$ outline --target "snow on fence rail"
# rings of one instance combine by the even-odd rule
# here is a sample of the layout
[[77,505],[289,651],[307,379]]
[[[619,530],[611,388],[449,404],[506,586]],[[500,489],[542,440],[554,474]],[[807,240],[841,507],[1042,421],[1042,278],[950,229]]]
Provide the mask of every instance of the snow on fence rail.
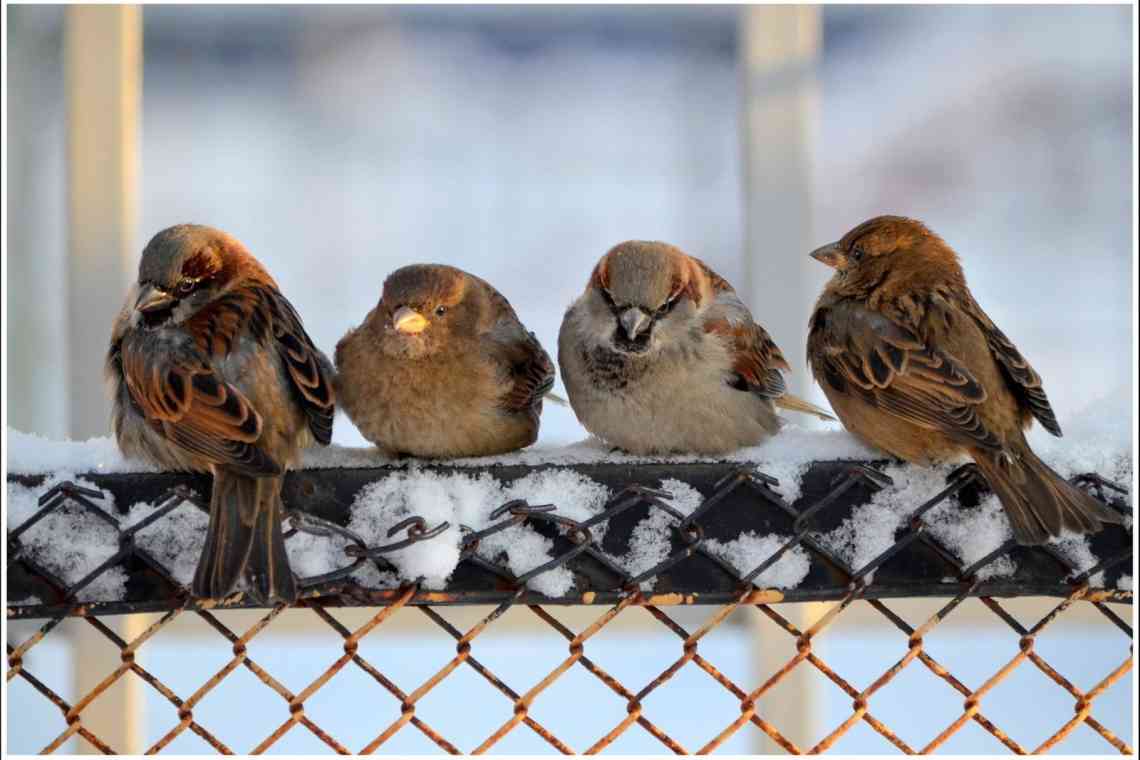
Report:
[[[179,723],[149,749],[158,751],[189,729],[220,750],[230,749],[193,718],[193,707],[240,665],[252,670],[287,702],[289,718],[255,750],[265,750],[296,726],[303,726],[336,751],[373,751],[409,724],[446,752],[459,749],[415,715],[415,703],[463,663],[475,669],[513,704],[513,714],[475,750],[486,750],[522,724],[560,751],[574,750],[527,714],[531,701],[573,665],[584,667],[628,703],[626,716],[585,751],[600,751],[636,723],[672,751],[688,750],[642,713],[642,701],[687,664],[703,669],[740,700],[741,712],[719,727],[700,750],[713,750],[750,722],[789,751],[824,750],[861,720],[903,751],[933,750],[968,722],[978,723],[1014,752],[1027,750],[984,716],[980,698],[1014,668],[1030,662],[1075,699],[1075,715],[1038,749],[1048,749],[1084,722],[1120,752],[1132,749],[1091,715],[1092,701],[1131,669],[1131,652],[1089,692],[1081,691],[1033,650],[1034,637],[1074,604],[1090,604],[1131,642],[1132,628],[1107,603],[1131,603],[1131,520],[1090,537],[1070,536],[1040,547],[1017,547],[998,504],[973,467],[920,468],[880,461],[811,461],[805,455],[726,462],[632,460],[586,447],[543,464],[524,458],[430,465],[412,462],[369,467],[361,452],[342,451],[286,477],[287,547],[303,593],[296,606],[309,609],[345,639],[345,654],[308,688],[295,695],[258,667],[243,646],[281,611],[273,609],[244,635],[227,629],[220,608],[254,606],[240,591],[221,603],[191,600],[187,589],[204,537],[210,478],[113,466],[95,472],[62,469],[91,461],[58,452],[8,480],[8,618],[48,618],[30,639],[9,649],[8,680],[20,676],[61,709],[67,725],[48,751],[77,733],[99,749],[109,749],[82,720],[81,710],[97,693],[70,705],[23,668],[23,656],[67,616],[84,616],[125,652],[117,677],[133,671],[161,692],[178,711]],[[570,643],[570,656],[524,694],[512,690],[473,657],[470,642],[513,605],[526,605]],[[1019,653],[982,686],[972,691],[923,650],[921,637],[974,595],[1020,638]],[[356,652],[356,642],[402,606],[416,606],[459,642],[454,659],[417,689],[403,692]],[[234,660],[190,697],[178,697],[126,655],[179,614],[199,614],[233,646]],[[908,638],[903,658],[865,689],[857,689],[812,653],[811,640],[854,601],[871,605]],[[699,640],[741,605],[755,606],[796,640],[797,655],[762,685],[738,686],[696,652]],[[643,606],[682,640],[681,658],[640,690],[627,689],[585,656],[586,641],[631,606]],[[401,716],[364,748],[347,748],[304,714],[303,702],[343,667],[361,667],[402,704]],[[965,697],[964,711],[924,747],[911,747],[871,713],[870,697],[904,668],[925,666]],[[796,667],[815,667],[853,699],[853,715],[812,746],[798,747],[760,714],[756,701]],[[167,611],[137,642],[123,642],[98,621],[99,615]],[[931,618],[915,628],[889,609],[883,599],[940,595],[949,601]],[[1095,473],[1079,473],[1072,480],[1120,511],[1131,514],[1127,488]],[[1000,597],[1059,596],[1050,614],[1025,626],[1001,606]],[[776,610],[781,601],[837,601],[819,622],[802,632]],[[575,634],[542,609],[543,605],[606,605],[595,624]],[[496,605],[480,623],[464,633],[454,628],[433,608],[453,604]],[[673,604],[720,606],[701,628],[690,633],[662,610]],[[328,610],[337,606],[381,606],[374,618],[355,633],[343,628]],[[1128,457],[1108,475],[1120,477],[1132,466]],[[828,452],[851,456],[837,438]]]

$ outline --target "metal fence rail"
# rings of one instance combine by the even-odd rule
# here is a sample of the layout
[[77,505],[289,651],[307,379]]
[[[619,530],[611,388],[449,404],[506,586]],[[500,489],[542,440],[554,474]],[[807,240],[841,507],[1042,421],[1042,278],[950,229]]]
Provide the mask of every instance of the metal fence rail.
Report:
[[[264,751],[300,725],[336,752],[375,752],[400,730],[418,730],[444,752],[490,752],[505,735],[525,725],[558,752],[599,752],[636,724],[672,752],[713,751],[750,722],[788,752],[823,752],[861,721],[903,752],[931,752],[972,721],[1014,752],[1049,750],[1083,723],[1123,754],[1133,749],[1091,714],[1094,701],[1133,668],[1130,644],[1118,666],[1083,691],[1034,649],[1036,637],[1076,605],[1090,606],[1131,643],[1133,629],[1108,603],[1131,603],[1132,592],[1117,587],[1131,569],[1132,539],[1129,530],[1113,525],[1090,539],[1095,565],[1079,567],[1052,546],[1022,548],[1010,541],[968,566],[931,534],[923,517],[947,500],[969,506],[978,502],[981,479],[970,466],[953,472],[942,489],[916,505],[888,548],[861,567],[852,567],[816,536],[841,524],[891,481],[871,463],[818,462],[804,476],[801,496],[790,505],[774,490],[775,480],[751,467],[725,464],[653,465],[579,465],[570,468],[608,486],[614,495],[603,511],[585,521],[571,520],[552,506],[513,501],[499,507],[489,528],[464,533],[458,566],[443,592],[409,584],[397,589],[365,588],[349,576],[367,563],[390,571],[385,555],[410,544],[435,540],[444,528],[414,516],[394,527],[387,544],[372,547],[346,527],[353,498],[363,486],[391,473],[390,469],[306,470],[289,474],[284,493],[291,526],[286,540],[300,532],[334,535],[346,542],[344,567],[301,581],[302,599],[297,603],[343,638],[343,654],[307,686],[294,694],[250,656],[247,644],[270,627],[285,607],[270,608],[248,631],[228,627],[224,608],[253,606],[242,593],[221,602],[195,602],[170,570],[135,541],[138,532],[189,504],[205,508],[209,478],[168,474],[90,474],[94,489],[68,482],[50,485],[40,476],[10,476],[9,481],[45,489],[38,512],[8,531],[8,599],[33,601],[8,605],[8,619],[47,618],[29,639],[8,647],[8,681],[21,677],[62,712],[61,733],[43,749],[52,752],[77,735],[101,751],[114,751],[83,721],[83,709],[120,679],[135,674],[172,704],[178,722],[148,750],[158,752],[189,729],[219,751]],[[973,690],[923,649],[923,638],[970,597],[977,597],[1018,639],[1017,654]],[[69,617],[81,617],[121,651],[121,663],[92,691],[70,704],[24,667],[24,656]],[[567,656],[527,690],[515,690],[476,658],[471,644],[511,607],[524,605],[569,646]],[[859,689],[813,652],[812,642],[854,603],[871,607],[906,637],[906,653],[867,687]],[[405,606],[415,608],[457,642],[453,658],[421,684],[399,686],[360,654],[359,642]],[[794,640],[796,654],[761,683],[735,683],[700,652],[700,640],[742,606],[753,606]],[[305,703],[344,668],[359,668],[402,705],[400,716],[363,747],[347,747],[305,713]],[[1015,669],[1034,666],[1074,700],[1074,714],[1038,747],[1022,746],[983,713],[983,698]],[[589,640],[631,607],[642,607],[680,640],[679,657],[648,683],[626,686],[588,657]],[[233,651],[232,659],[191,694],[178,695],[138,663],[136,652],[181,615],[198,615]],[[230,748],[195,718],[194,707],[240,667],[249,670],[281,697],[283,722],[255,748]],[[809,746],[797,745],[766,719],[757,701],[797,668],[813,668],[852,698],[852,714]],[[58,509],[84,512],[118,532],[118,552],[70,585],[36,562],[20,537]],[[540,724],[529,711],[534,700],[572,668],[582,667],[626,703],[626,713],[589,746],[569,746],[557,736],[558,726]],[[686,667],[700,668],[739,701],[740,711],[716,726],[704,746],[684,746],[646,714],[644,701]],[[910,746],[872,712],[874,694],[907,668],[925,668],[963,696],[963,706],[925,746]],[[460,748],[446,738],[447,726],[427,724],[416,712],[416,704],[462,666],[471,668],[504,696],[505,721],[479,745]],[[523,522],[554,542],[554,559],[521,575],[477,553],[480,540]],[[671,552],[660,563],[634,576],[613,561],[627,549],[636,525],[653,513],[663,513],[670,528]],[[786,541],[755,567],[743,573],[708,548],[711,541],[735,539],[751,531],[786,536]],[[789,552],[803,550],[811,558],[807,575],[796,587],[784,590],[758,587],[754,582]],[[100,616],[146,611],[165,613],[135,640],[125,642]],[[1040,621],[1018,620],[998,599],[1018,596],[1056,597],[1059,601]],[[946,598],[946,603],[925,621],[906,621],[884,600],[918,596]],[[684,515],[655,487],[664,477],[684,481],[706,496],[696,509]],[[123,599],[78,601],[81,591],[113,567],[126,575]],[[564,567],[573,572],[574,591],[554,599],[526,588],[530,578]],[[803,631],[779,612],[779,602],[829,601],[829,611]],[[489,613],[467,631],[456,629],[436,608],[456,604],[495,605]],[[564,625],[546,605],[604,606],[593,622],[577,632]],[[1090,473],[1074,481],[1126,513],[1123,488]],[[149,503],[153,512],[127,529],[100,503],[107,494],[119,505]],[[669,605],[716,605],[706,622],[690,631],[667,613]],[[355,631],[344,626],[331,610],[338,606],[377,606],[379,611]],[[512,481],[538,469],[521,465],[482,468],[501,481]],[[1017,571],[1005,578],[987,578],[986,567],[1012,558]],[[652,592],[640,585],[655,580]]]

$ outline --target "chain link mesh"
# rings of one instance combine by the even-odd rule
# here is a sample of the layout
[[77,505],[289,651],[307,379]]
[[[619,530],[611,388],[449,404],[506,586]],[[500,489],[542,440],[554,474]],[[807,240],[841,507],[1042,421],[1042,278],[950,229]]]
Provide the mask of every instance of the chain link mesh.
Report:
[[[201,478],[168,475],[88,476],[100,489],[65,481],[52,485],[40,498],[38,511],[8,532],[8,599],[35,597],[32,603],[9,604],[8,619],[47,618],[28,639],[8,646],[8,683],[19,677],[61,711],[61,732],[42,749],[51,753],[78,736],[101,752],[115,752],[84,720],[84,709],[121,679],[137,676],[173,706],[178,722],[146,750],[159,753],[183,732],[191,731],[219,752],[270,750],[288,732],[305,729],[335,753],[379,751],[400,731],[418,731],[444,753],[489,752],[513,730],[530,730],[557,753],[600,752],[629,730],[644,730],[669,752],[713,752],[750,723],[789,753],[825,752],[857,724],[864,723],[903,753],[932,752],[971,722],[1016,753],[1048,751],[1083,723],[1119,753],[1133,753],[1130,745],[1091,715],[1095,700],[1132,670],[1132,628],[1108,603],[1131,603],[1131,591],[1094,586],[1092,579],[1131,568],[1131,534],[1114,525],[1095,538],[1096,564],[1082,568],[1052,547],[1018,547],[1012,540],[967,565],[931,534],[923,516],[947,500],[968,500],[981,483],[975,468],[963,467],[951,474],[944,488],[914,508],[889,549],[856,568],[815,537],[825,514],[830,525],[891,481],[872,465],[821,462],[805,475],[804,496],[790,505],[772,488],[776,480],[750,467],[689,466],[683,474],[705,477],[707,498],[687,515],[668,504],[668,494],[649,486],[663,472],[648,466],[604,473],[606,477],[630,479],[595,517],[580,522],[559,514],[555,506],[512,501],[495,510],[491,527],[463,535],[459,565],[483,579],[432,592],[412,583],[393,590],[362,589],[350,577],[366,563],[391,571],[385,555],[414,543],[435,540],[448,526],[413,516],[392,527],[385,545],[371,545],[344,526],[345,515],[314,508],[314,476],[343,486],[349,471],[291,474],[285,502],[307,507],[290,513],[287,539],[301,532],[345,540],[345,566],[299,582],[304,592],[297,604],[343,640],[343,653],[300,691],[293,692],[251,657],[248,644],[272,626],[286,606],[268,609],[245,631],[227,626],[225,606],[251,606],[243,594],[222,602],[198,602],[168,568],[135,540],[138,533],[187,503],[206,510]],[[923,648],[924,638],[974,596],[1017,638],[1017,652],[973,690]],[[71,704],[25,668],[25,657],[68,618],[80,618],[119,650],[121,663],[93,689]],[[512,607],[524,607],[567,645],[567,656],[525,690],[515,690],[475,656],[472,644]],[[854,604],[872,608],[906,639],[905,653],[866,687],[858,688],[820,657],[812,643]],[[455,656],[421,683],[398,685],[361,654],[360,643],[404,607],[418,611],[455,641]],[[1119,665],[1082,691],[1034,646],[1039,635],[1077,605],[1087,606],[1128,638]],[[740,608],[753,607],[791,638],[796,653],[760,683],[737,683],[699,651],[701,641]],[[1074,714],[1036,747],[1017,742],[982,711],[986,695],[1018,668],[1036,668],[1073,700]],[[81,510],[118,532],[118,551],[76,581],[68,584],[28,553],[20,538],[44,518],[61,509]],[[306,713],[306,703],[344,669],[358,669],[400,704],[400,715],[361,747],[348,747]],[[647,683],[627,686],[588,656],[590,640],[620,616],[640,608],[678,639],[680,655]],[[569,671],[580,667],[625,703],[625,712],[589,746],[570,746],[531,713],[534,701]],[[963,697],[961,713],[947,716],[946,727],[923,746],[910,745],[873,712],[875,694],[907,668],[924,668]],[[195,708],[240,668],[250,672],[282,699],[282,722],[255,747],[230,747],[195,717]],[[725,718],[702,746],[686,746],[646,713],[645,700],[689,666],[705,672],[739,704],[739,713]],[[183,615],[201,618],[233,656],[190,694],[178,694],[140,664],[137,652]],[[758,701],[798,669],[812,669],[851,698],[851,714],[811,744],[797,744],[767,719]],[[447,725],[428,725],[416,706],[460,668],[470,668],[503,696],[507,718],[477,746],[460,747],[447,738]],[[605,522],[608,540],[628,540],[629,531],[611,529],[657,512],[667,516],[675,549],[657,565],[633,575],[613,560],[615,547],[602,545],[596,528]],[[520,575],[478,553],[480,540],[524,523],[558,539],[554,558]],[[779,516],[786,541],[756,566],[743,573],[708,548],[711,535],[741,535],[761,517]],[[784,591],[754,585],[763,573],[796,548],[809,553],[814,571],[795,589]],[[550,600],[526,588],[532,577],[564,567],[574,570],[577,595]],[[79,601],[80,592],[114,567],[129,577],[126,601]],[[101,619],[102,615],[160,610],[158,619],[134,639],[126,642]],[[886,599],[941,595],[947,602],[925,620],[908,622],[888,606]],[[1018,596],[1052,596],[1058,599],[1047,615],[1026,625],[1001,600]],[[118,495],[120,503],[150,502],[154,511],[126,528],[102,504],[103,488]],[[828,601],[828,610],[803,631],[777,609],[782,601]],[[453,626],[438,608],[450,604],[493,604],[491,611],[466,631]],[[598,617],[578,631],[570,628],[553,612],[558,604],[597,605]],[[1093,474],[1073,480],[1123,511],[1123,488]],[[708,604],[712,615],[689,630],[667,611],[675,604]],[[349,630],[333,612],[340,605],[380,607],[363,625]],[[1019,573],[1011,580],[992,580],[982,570],[1010,555],[1019,556]],[[44,487],[43,478],[16,477],[8,479]],[[361,483],[382,471],[357,471]],[[642,585],[656,580],[654,593]]]

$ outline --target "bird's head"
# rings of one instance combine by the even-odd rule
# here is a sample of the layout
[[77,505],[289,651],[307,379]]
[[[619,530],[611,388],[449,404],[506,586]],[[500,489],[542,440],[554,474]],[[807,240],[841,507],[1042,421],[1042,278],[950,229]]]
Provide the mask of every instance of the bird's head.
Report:
[[386,354],[406,358],[421,358],[439,352],[454,338],[473,335],[481,314],[481,302],[471,276],[455,267],[434,264],[405,266],[391,273],[384,283],[381,299],[368,320],[378,332],[381,348]]
[[595,268],[587,288],[590,323],[599,342],[608,343],[616,350],[632,354],[645,354],[686,336],[691,321],[711,289],[706,273],[699,263],[675,247],[662,242],[628,241],[616,246],[604,255]]
[[139,266],[137,283],[138,295],[133,307],[133,323],[140,326],[153,327],[181,323],[196,313],[234,285],[236,281],[248,276],[262,276],[269,284],[274,282],[239,241],[222,231],[202,225],[180,224],[163,230],[155,235],[143,250]]
[[836,270],[831,285],[843,291],[870,292],[886,284],[912,287],[935,286],[951,281],[964,281],[957,255],[942,239],[918,220],[897,216],[879,216],[866,221],[852,229],[839,240],[811,251],[810,256]]

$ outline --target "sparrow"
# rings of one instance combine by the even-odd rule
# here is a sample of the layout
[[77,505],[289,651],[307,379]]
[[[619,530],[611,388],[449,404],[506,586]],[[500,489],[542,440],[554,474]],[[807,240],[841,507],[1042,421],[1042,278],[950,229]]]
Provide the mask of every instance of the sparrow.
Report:
[[456,268],[437,264],[417,264],[395,270],[384,281],[380,300],[358,327],[350,329],[335,347],[336,387],[341,406],[366,439],[388,455],[433,458],[472,457],[510,452],[531,445],[537,438],[543,398],[552,388],[555,368],[534,334],[525,329],[507,300],[485,280]]
[[779,431],[778,407],[830,418],[824,411],[786,392],[783,373],[791,368],[767,332],[756,323],[729,283],[699,260],[664,242],[626,241],[612,248],[597,262],[584,292],[566,311],[559,334],[559,363],[571,406],[586,429],[612,445],[636,455],[681,452],[716,454],[755,444]]
[[192,585],[194,596],[215,599],[229,595],[246,574],[251,596],[262,603],[294,601],[297,591],[286,553],[281,526],[283,473],[295,462],[301,448],[313,442],[329,444],[335,407],[331,365],[306,333],[300,318],[261,263],[234,237],[209,227],[184,223],[158,232],[143,249],[137,277],[113,326],[105,370],[113,402],[112,427],[119,447],[126,455],[141,458],[167,469],[213,473],[208,533]]
[[1081,533],[1097,532],[1104,523],[1120,523],[1122,516],[1063,479],[1032,452],[1023,433],[1036,421],[1052,434],[1061,437],[1061,429],[1036,371],[974,300],[955,251],[920,221],[896,216],[880,216],[860,224],[835,243],[818,248],[809,255],[835,270],[810,317],[807,353],[810,369],[846,428],[871,445],[908,462],[929,463],[966,456],[972,458],[1004,507],[1018,544],[1038,545],[1066,530]]

